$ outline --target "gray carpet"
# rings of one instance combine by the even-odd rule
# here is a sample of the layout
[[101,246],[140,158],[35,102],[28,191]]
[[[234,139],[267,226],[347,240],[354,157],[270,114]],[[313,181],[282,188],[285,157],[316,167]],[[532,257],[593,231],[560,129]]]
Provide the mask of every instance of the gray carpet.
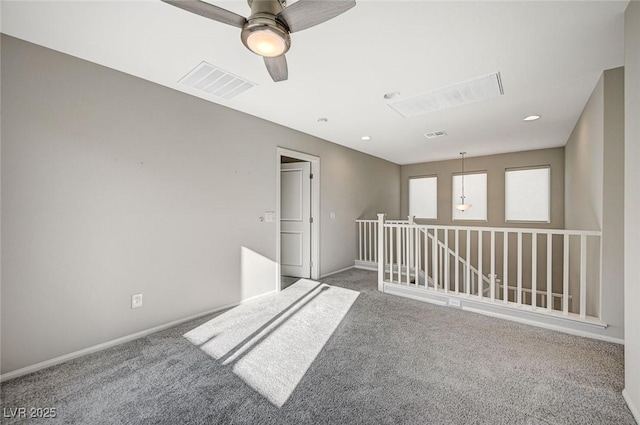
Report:
[[[21,407],[56,407],[58,415],[56,419],[32,421],[42,423],[114,424],[123,423],[194,424],[603,424],[635,424],[620,394],[623,387],[623,346],[596,341],[379,293],[376,289],[376,273],[353,270],[323,279],[325,283],[359,291],[359,296],[282,407],[276,407],[236,375],[230,367],[213,358],[184,338],[184,334],[213,318],[206,317],[135,341],[4,383],[1,387],[2,409]],[[25,423],[29,421],[2,418],[2,423]]]
[[285,289],[290,286],[294,283],[298,281],[301,278],[296,277],[282,276],[281,279],[281,288],[284,289]]

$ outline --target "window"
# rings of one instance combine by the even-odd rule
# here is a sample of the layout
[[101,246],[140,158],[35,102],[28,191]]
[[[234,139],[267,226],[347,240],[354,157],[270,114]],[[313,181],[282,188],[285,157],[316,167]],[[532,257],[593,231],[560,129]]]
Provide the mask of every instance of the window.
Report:
[[452,185],[452,220],[478,220],[487,221],[487,172],[473,172],[468,174],[464,173],[464,187],[465,203],[473,205],[471,208],[465,211],[461,211],[455,208],[455,205],[460,204],[462,192],[461,188],[462,180],[462,176],[458,174],[453,176]]
[[550,222],[550,166],[537,167],[514,169],[507,169],[505,172],[505,220],[519,222]]
[[409,179],[409,215],[424,219],[437,219],[437,176],[430,176],[428,177],[414,177]]

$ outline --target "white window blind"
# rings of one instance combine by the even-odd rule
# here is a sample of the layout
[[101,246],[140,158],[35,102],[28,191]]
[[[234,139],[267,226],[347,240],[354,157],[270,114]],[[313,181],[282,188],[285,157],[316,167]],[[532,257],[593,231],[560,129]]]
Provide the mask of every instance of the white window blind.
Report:
[[437,176],[431,176],[429,177],[415,177],[409,179],[409,215],[424,219],[437,219]]
[[505,221],[532,222],[550,222],[550,168],[546,166],[545,167],[521,169],[509,169],[505,171]]

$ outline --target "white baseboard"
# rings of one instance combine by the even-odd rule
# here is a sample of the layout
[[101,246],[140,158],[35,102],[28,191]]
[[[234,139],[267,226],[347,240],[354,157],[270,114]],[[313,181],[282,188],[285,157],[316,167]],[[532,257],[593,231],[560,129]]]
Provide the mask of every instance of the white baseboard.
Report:
[[606,328],[606,324],[580,322],[559,316],[537,316],[531,312],[510,309],[501,311],[504,307],[498,304],[485,302],[471,299],[465,296],[459,296],[441,291],[435,292],[407,285],[401,285],[385,282],[384,287],[384,292],[390,294],[445,306],[449,304],[450,299],[457,300],[459,304],[456,308],[471,312],[530,325],[574,335],[620,344],[624,344],[624,339],[600,333],[599,330]]
[[385,286],[384,294],[388,294],[408,298],[441,306],[447,306],[448,302],[442,299],[438,299],[438,297],[425,297],[419,292],[415,291],[410,287],[393,287]]
[[339,270],[328,273],[321,276],[320,275],[320,279],[322,279],[333,275],[347,271],[352,269],[356,266],[350,266]]
[[520,317],[485,310],[471,307],[462,307],[463,310],[492,317],[503,319],[551,330],[566,333],[572,335],[594,339],[624,345],[624,339],[612,337],[595,333],[578,330],[567,327],[550,324],[534,320],[531,320]]
[[245,299],[237,303],[230,304],[213,309],[157,326],[112,340],[70,353],[41,362],[0,375],[0,382],[4,382],[8,380],[22,376],[74,359],[128,342],[169,328],[192,320],[225,310],[234,307],[252,300],[266,296],[275,293],[275,290],[270,292]]
[[373,271],[377,271],[377,263],[368,262],[357,260],[356,259],[354,266],[357,269]]
[[640,424],[640,411],[631,398],[626,389],[623,389],[622,394],[629,408],[637,423]]

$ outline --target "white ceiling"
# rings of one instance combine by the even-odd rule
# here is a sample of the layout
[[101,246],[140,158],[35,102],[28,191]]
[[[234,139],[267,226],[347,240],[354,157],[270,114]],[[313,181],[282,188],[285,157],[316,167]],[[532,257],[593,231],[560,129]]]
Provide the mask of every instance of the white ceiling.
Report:
[[[628,1],[549,2],[535,1],[488,2],[374,1],[358,0],[357,6],[339,17],[299,33],[292,34],[292,46],[287,56],[290,80],[273,84],[260,58],[247,50],[241,43],[239,29],[203,18],[159,1],[2,1],[1,28],[3,33],[125,72],[399,164],[456,158],[462,149],[472,156],[563,146],[603,70],[623,65],[623,15]],[[403,118],[387,106],[383,94],[396,91],[407,97],[500,71],[505,95],[413,118]],[[258,84],[232,100],[221,100],[177,84],[179,79],[203,60]],[[250,14],[246,1],[210,1],[244,16]],[[445,129],[449,136],[428,140],[422,134]],[[539,121],[524,122],[522,118],[531,114],[543,115]],[[316,122],[321,116],[330,119],[325,125]],[[360,137],[369,134],[373,139],[365,143]]]

